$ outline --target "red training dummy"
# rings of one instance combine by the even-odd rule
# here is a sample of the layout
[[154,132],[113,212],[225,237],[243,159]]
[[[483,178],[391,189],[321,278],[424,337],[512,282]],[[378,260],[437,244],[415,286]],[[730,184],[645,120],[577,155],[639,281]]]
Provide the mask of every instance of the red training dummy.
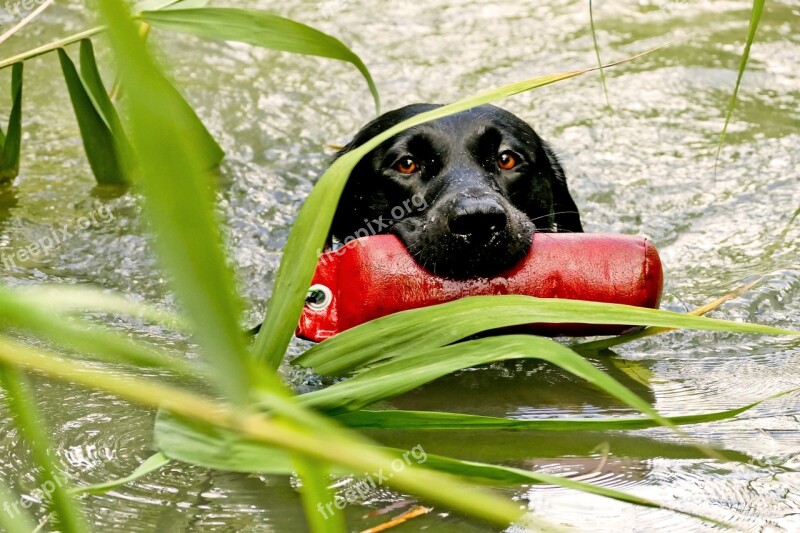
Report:
[[[376,235],[352,241],[344,247],[321,255],[296,336],[313,341],[321,341],[362,323],[400,311],[439,304],[467,296],[511,294],[625,304],[639,307],[658,308],[663,282],[661,262],[655,247],[645,238],[626,235],[571,233],[536,233],[527,256],[515,266],[495,277],[461,280],[443,278],[429,272],[416,263],[399,239],[391,235]],[[628,330],[628,326],[573,324],[532,324],[521,328],[526,332],[548,335],[613,335]]]

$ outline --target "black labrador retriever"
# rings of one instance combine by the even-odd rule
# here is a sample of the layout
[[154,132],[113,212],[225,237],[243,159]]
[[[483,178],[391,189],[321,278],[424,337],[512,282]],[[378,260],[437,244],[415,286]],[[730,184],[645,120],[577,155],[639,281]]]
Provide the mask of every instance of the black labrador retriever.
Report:
[[[338,204],[329,236],[329,247],[371,234],[391,233],[398,236],[419,264],[438,275],[458,279],[492,276],[512,266],[529,252],[533,232],[582,232],[580,214],[568,190],[563,170],[554,152],[529,125],[511,113],[491,105],[486,105],[410,128],[386,141],[363,158],[351,174]],[[441,106],[432,104],[413,104],[384,114],[366,125],[337,155],[337,158],[407,118]],[[259,331],[260,325],[249,331],[252,335]]]
[[[331,230],[331,245],[373,233],[392,233],[400,239],[420,265],[438,275],[458,279],[492,276],[510,267],[527,254],[534,232],[582,232],[580,214],[569,192],[562,167],[549,145],[526,123],[511,113],[491,105],[486,105],[413,127],[390,138],[363,158],[351,174],[337,208]],[[339,152],[338,157],[361,145],[371,138],[406,119],[439,106],[431,104],[414,104],[387,113],[370,122]]]

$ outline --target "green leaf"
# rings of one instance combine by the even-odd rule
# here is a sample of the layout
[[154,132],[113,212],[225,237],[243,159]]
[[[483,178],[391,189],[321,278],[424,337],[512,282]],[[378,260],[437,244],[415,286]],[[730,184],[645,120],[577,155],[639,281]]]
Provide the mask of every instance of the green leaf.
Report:
[[[613,353],[609,348],[651,336],[675,330],[673,328],[655,327],[649,327],[642,330],[614,337],[574,344],[570,346],[573,350],[585,355],[596,354],[601,354],[608,355]],[[687,313],[688,315],[703,316],[715,310],[725,303],[737,297],[751,289],[763,280],[764,276],[760,276],[737,287],[716,299],[692,310]]]
[[154,454],[146,460],[129,475],[118,479],[96,484],[79,487],[75,487],[70,490],[70,494],[102,494],[123,485],[127,484],[161,468],[172,461],[160,452]]
[[99,3],[108,28],[111,44],[122,78],[137,81],[127,84],[127,99],[131,141],[136,150],[137,167],[142,172],[137,182],[145,196],[145,212],[156,234],[156,249],[207,358],[217,369],[217,384],[227,396],[239,403],[247,401],[252,383],[244,340],[237,322],[243,308],[235,295],[233,278],[223,253],[222,240],[215,213],[214,181],[207,166],[207,143],[200,142],[207,132],[199,127],[196,115],[160,71],[146,50],[126,9],[118,1],[104,0]]
[[[646,429],[661,425],[652,419],[639,417],[591,418],[519,419],[473,415],[460,413],[390,410],[377,411],[359,410],[336,416],[336,420],[351,428],[425,431],[430,430],[498,430],[575,431],[600,431]],[[800,390],[794,389],[735,409],[689,415],[662,417],[674,426],[706,423],[734,418],[768,400]]]
[[66,318],[55,313],[47,301],[28,299],[0,286],[0,326],[4,329],[12,327],[33,333],[37,336],[68,347],[100,360],[168,370],[187,376],[198,377],[201,373],[201,369],[177,358],[161,349],[133,342],[121,336],[105,331],[86,322]]
[[[0,70],[4,69],[16,63],[46,54],[79,41],[96,35],[106,30],[105,26],[97,26],[68,36],[38,47],[26,51],[0,61]],[[146,9],[150,10],[163,9],[179,9],[193,7],[204,7],[208,2],[208,0],[146,0],[137,5],[139,11]]]
[[189,328],[184,318],[167,310],[133,300],[130,296],[97,288],[88,288],[84,285],[42,284],[15,287],[13,290],[0,286],[0,299],[8,291],[21,297],[17,301],[31,304],[46,305],[48,310],[54,314],[82,314],[87,312],[123,315],[162,325],[171,328],[183,330]]
[[401,353],[412,353],[450,344],[481,332],[512,326],[534,323],[570,323],[640,325],[774,335],[800,335],[798,332],[761,325],[728,321],[665,311],[614,304],[557,299],[543,299],[524,296],[477,296],[429,307],[401,312],[366,323],[339,334],[315,346],[292,362],[325,375],[339,375],[375,360],[392,357]]
[[73,500],[68,493],[66,485],[60,476],[63,469],[59,462],[50,452],[51,448],[47,435],[48,433],[43,426],[36,408],[36,403],[25,375],[19,369],[0,364],[0,381],[6,393],[6,401],[20,431],[30,450],[31,456],[39,469],[38,482],[43,491],[46,485],[51,486],[52,507],[58,522],[58,530],[68,533],[88,531]]
[[738,95],[740,84],[748,62],[752,44],[754,41],[760,20],[765,4],[765,0],[753,0],[751,14],[746,42],[740,61],[735,87],[730,99],[726,113],[725,122],[720,137],[715,158],[715,173],[721,150],[726,138],[727,130],[733,114]]
[[142,19],[153,26],[209,38],[227,41],[238,41],[269,49],[342,60],[353,64],[366,80],[375,102],[376,112],[379,112],[380,104],[378,92],[370,73],[361,58],[336,38],[296,21],[261,11],[247,9],[225,8],[202,8],[148,12],[141,13]]
[[51,52],[68,45],[103,32],[105,28],[101,26],[89,29],[29,50],[0,61],[0,70],[4,69],[16,63],[28,60]]
[[301,395],[298,400],[309,406],[334,413],[357,410],[381,400],[391,398],[455,371],[483,364],[516,359],[540,359],[551,363],[583,379],[664,425],[670,425],[650,405],[614,379],[596,368],[588,361],[571,350],[552,340],[541,337],[518,335],[509,335],[469,341],[428,351],[418,352],[410,351],[409,355],[397,356],[386,362],[362,371],[354,377],[320,390]]
[[118,139],[125,137],[123,129],[117,112],[108,94],[99,72],[91,39],[82,39],[80,43],[80,76],[96,111],[99,113],[114,136]]
[[329,486],[328,469],[323,463],[295,455],[293,461],[295,471],[300,478],[302,483],[300,490],[309,531],[313,533],[343,533],[347,531],[344,518],[344,514],[334,507],[330,516],[319,511],[327,504],[334,501],[334,493]]
[[80,130],[84,148],[92,171],[98,183],[112,185],[125,184],[127,180],[112,131],[97,109],[73,63],[64,49],[57,49],[63,73]]
[[[154,441],[156,448],[168,457],[176,460],[217,470],[247,473],[261,473],[277,475],[291,475],[295,473],[295,467],[289,454],[284,451],[244,438],[229,430],[198,421],[193,421],[172,414],[164,410],[159,410],[156,420],[154,435]],[[380,467],[388,471],[392,460],[402,456],[403,451],[389,448],[379,448],[385,453],[386,463]],[[354,471],[340,467],[335,467],[330,471],[334,475],[361,475],[363,471]],[[399,476],[393,476],[386,484],[390,484]]]
[[19,173],[20,156],[21,152],[22,120],[23,65],[22,62],[13,64],[11,89],[12,97],[12,106],[7,131],[3,137],[0,133],[0,183],[13,180]]
[[503,484],[516,484],[535,483],[546,484],[563,487],[645,507],[664,509],[719,525],[730,527],[725,523],[706,516],[682,510],[668,505],[660,504],[651,500],[613,489],[564,477],[546,474],[515,468],[455,459],[428,454],[425,464],[430,468],[440,471],[471,478],[485,480],[489,482]]
[[[156,445],[165,455],[181,461],[219,470],[238,472],[253,472],[288,475],[295,472],[289,455],[263,444],[240,438],[233,432],[176,417],[160,410],[156,420]],[[566,478],[513,468],[449,458],[426,453],[421,466],[465,478],[474,483],[501,485],[516,485],[534,483],[542,483],[565,487],[639,505],[672,510],[684,514],[688,513],[642,498],[616,490]],[[390,448],[383,448],[389,457],[400,458],[408,451]],[[352,473],[342,469],[336,469],[333,474],[344,475]]]
[[[246,473],[290,474],[295,471],[290,454],[284,450],[244,439],[231,432],[203,422],[176,415],[161,408],[157,414],[154,427],[153,443],[156,449],[165,456],[171,459],[218,470]],[[337,469],[336,473],[343,473],[347,470]]]

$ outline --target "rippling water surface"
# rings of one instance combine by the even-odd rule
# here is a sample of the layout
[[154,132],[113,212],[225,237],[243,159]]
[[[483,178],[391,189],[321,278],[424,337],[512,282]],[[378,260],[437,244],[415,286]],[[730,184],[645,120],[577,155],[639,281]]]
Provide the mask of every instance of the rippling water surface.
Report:
[[[606,107],[597,75],[589,75],[515,97],[501,104],[531,122],[560,152],[588,230],[648,235],[659,245],[666,270],[664,308],[681,311],[707,302],[754,276],[765,275],[764,282],[713,316],[800,329],[800,223],[776,241],[800,202],[800,7],[792,0],[768,2],[729,135],[714,175],[714,154],[748,22],[750,5],[741,1],[595,1],[599,43],[605,60],[617,59],[678,37],[674,46],[607,72],[611,108]],[[232,255],[254,322],[266,305],[289,226],[331,152],[325,145],[342,143],[375,112],[364,82],[349,65],[156,32],[154,36],[188,97],[227,152],[220,209],[226,219]],[[733,421],[687,428],[688,435],[717,444],[742,462],[711,462],[685,440],[664,430],[573,434],[508,433],[373,435],[393,445],[538,469],[625,490],[755,531],[800,531],[800,409],[797,393],[769,401]],[[385,110],[418,101],[447,102],[492,86],[595,63],[586,2],[371,1],[341,0],[247,3],[307,22],[339,37],[363,57],[380,87]],[[5,284],[94,283],[166,306],[175,305],[149,249],[135,196],[109,197],[94,188],[54,54],[31,61],[26,67],[24,161],[14,187],[0,191],[0,252],[7,255],[104,205],[114,216],[76,233],[52,252],[2,269]],[[800,385],[800,345],[796,340],[680,331],[621,348],[620,359],[598,360],[598,365],[653,402],[665,414],[682,414],[739,406]],[[290,479],[214,472],[174,463],[156,473],[104,495],[83,498],[97,531],[304,531],[302,509]],[[631,411],[590,387],[548,366],[529,363],[462,372],[395,401],[398,407],[524,417],[627,415]],[[123,476],[150,454],[153,414],[106,395],[39,379],[35,388],[61,457],[80,484]],[[710,530],[697,520],[665,511],[635,508],[549,486],[505,491],[547,519],[593,531]],[[2,58],[90,25],[79,2],[58,2],[20,36],[2,45]],[[25,493],[36,487],[21,439],[5,412],[0,415],[0,463],[4,477]],[[436,511],[397,530],[479,531],[485,526]],[[378,523],[391,514],[363,519],[363,515],[404,498],[384,491],[348,511],[352,528]],[[114,326],[194,357],[184,339],[134,323],[118,322]],[[6,96],[9,76],[3,72],[0,90]]]

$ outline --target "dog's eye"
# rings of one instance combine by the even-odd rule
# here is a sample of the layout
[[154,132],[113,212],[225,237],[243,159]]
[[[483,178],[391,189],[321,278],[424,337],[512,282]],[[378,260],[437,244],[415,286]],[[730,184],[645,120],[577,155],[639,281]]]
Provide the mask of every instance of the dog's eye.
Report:
[[418,167],[417,163],[410,157],[400,159],[393,168],[403,174],[411,174],[417,171]]
[[500,168],[504,170],[509,170],[514,168],[517,164],[517,160],[515,156],[512,152],[508,151],[504,151],[499,155],[497,159],[497,163]]

